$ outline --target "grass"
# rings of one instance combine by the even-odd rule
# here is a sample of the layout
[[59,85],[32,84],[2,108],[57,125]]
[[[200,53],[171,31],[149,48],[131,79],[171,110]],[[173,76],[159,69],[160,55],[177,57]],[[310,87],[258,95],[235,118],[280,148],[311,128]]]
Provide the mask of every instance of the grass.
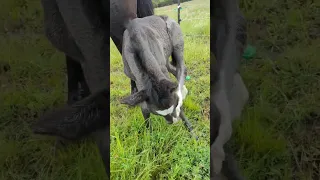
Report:
[[[196,18],[204,18],[200,12],[207,12],[207,19],[199,20],[187,20],[181,22],[181,27],[185,37],[185,49],[184,58],[191,80],[186,82],[186,86],[189,92],[184,104],[184,108],[187,116],[191,121],[194,126],[196,134],[200,136],[200,140],[197,142],[190,138],[189,134],[181,121],[174,125],[167,125],[164,118],[153,115],[152,120],[154,128],[152,134],[146,129],[140,107],[132,108],[120,104],[119,100],[130,93],[130,80],[123,74],[123,66],[120,54],[113,43],[111,47],[111,120],[111,179],[209,179],[209,137],[210,133],[209,128],[209,90],[210,72],[209,68],[210,58],[209,52],[210,44],[207,37],[196,37],[187,35],[210,35],[209,6],[205,5],[210,2],[208,0],[203,1],[198,0],[187,2],[181,5],[186,9],[181,12],[181,19]],[[156,14],[166,14],[175,19],[177,18],[176,5],[172,5],[156,9]]]
[[239,163],[248,179],[260,180],[273,179],[286,180],[284,179],[314,180],[320,178],[320,137],[319,130],[320,124],[319,101],[320,95],[319,91],[320,83],[319,42],[320,44],[319,10],[320,4],[312,1],[271,1],[241,0],[240,6],[248,22],[248,42],[257,48],[257,54],[255,58],[249,61],[243,60],[241,72],[250,93],[250,99],[241,119],[234,125],[233,144]]
[[[153,6],[157,8],[171,5],[176,4],[177,4],[178,1],[176,0],[152,0],[153,4]],[[192,0],[180,0],[180,3],[190,1]]]
[[[319,85],[320,74],[319,51],[319,2],[308,0],[304,1],[264,0],[240,0],[241,8],[248,22],[249,43],[257,48],[257,55],[250,61],[243,60],[241,72],[250,93],[250,100],[240,120],[235,122],[232,143],[241,168],[249,180],[272,179],[277,180],[310,180],[319,179],[320,140],[319,121],[320,100]],[[53,48],[42,34],[42,10],[39,1],[33,0],[0,1],[0,148],[0,180],[21,180],[92,179],[96,180],[105,179],[104,169],[97,148],[90,138],[83,140],[78,144],[73,144],[53,156],[52,147],[54,142],[53,138],[31,135],[30,124],[45,111],[66,104],[65,60],[62,54]],[[186,62],[192,79],[185,84],[191,92],[185,102],[187,114],[201,139],[198,143],[190,140],[188,134],[181,123],[168,126],[161,117],[152,116],[154,131],[151,135],[145,130],[141,113],[138,108],[129,108],[119,104],[119,98],[129,94],[129,79],[124,77],[121,60],[116,50],[112,48],[112,93],[111,100],[112,106],[111,149],[113,178],[129,178],[132,173],[142,179],[148,176],[169,176],[173,179],[181,174],[207,177],[208,161],[208,102],[208,54],[201,47],[208,48],[209,38],[186,36]],[[197,0],[182,4],[181,24],[184,34],[209,34],[209,20],[186,20],[192,18],[205,18],[210,7],[205,2]],[[161,13],[176,17],[175,5],[157,9],[156,14]],[[5,65],[10,64],[10,70]]]

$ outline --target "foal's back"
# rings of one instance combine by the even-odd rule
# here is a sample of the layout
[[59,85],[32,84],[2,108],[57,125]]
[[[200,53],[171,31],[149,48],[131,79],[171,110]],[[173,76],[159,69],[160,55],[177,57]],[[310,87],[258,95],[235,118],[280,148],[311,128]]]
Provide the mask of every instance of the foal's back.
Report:
[[165,66],[168,59],[172,52],[172,44],[168,32],[166,23],[162,17],[153,15],[155,16],[150,16],[142,18],[137,18],[131,21],[127,26],[125,36],[130,36],[130,40],[132,45],[134,49],[138,52],[142,49],[145,51],[150,51],[155,58],[161,66]]

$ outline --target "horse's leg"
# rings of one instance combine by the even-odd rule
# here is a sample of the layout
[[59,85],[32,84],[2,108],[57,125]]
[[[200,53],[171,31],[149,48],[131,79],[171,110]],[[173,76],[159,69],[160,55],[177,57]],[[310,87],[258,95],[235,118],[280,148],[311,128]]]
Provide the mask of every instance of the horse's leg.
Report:
[[[77,68],[76,62],[72,61],[69,56],[79,59],[83,58],[80,52],[72,38],[69,34],[67,30],[64,22],[57,6],[56,2],[52,0],[43,0],[41,1],[44,12],[44,20],[45,32],[46,36],[51,43],[58,49],[66,54],[70,55],[66,57],[67,72],[68,84],[68,104],[72,104],[78,100],[78,92],[77,94],[79,80],[77,76],[78,66]],[[54,151],[59,147],[63,146],[69,142],[63,138],[57,137],[55,144]]]
[[57,5],[55,1],[51,0],[42,0],[42,4],[44,11],[44,18],[45,32],[48,39],[55,47],[66,54],[66,59],[68,82],[68,103],[71,104],[79,100],[78,87],[80,81],[83,91],[84,91],[83,96],[89,95],[89,90],[85,83],[81,66],[79,61],[83,61],[84,58],[80,50],[76,44],[72,36],[70,36],[65,23],[60,13]]
[[68,104],[70,105],[90,95],[90,91],[88,86],[85,80],[81,65],[81,64],[72,58],[66,55],[67,74],[68,78]]
[[56,48],[62,52],[73,58],[78,60],[79,61],[83,60],[83,58],[82,54],[80,50],[77,46],[73,38],[70,34],[63,19],[61,14],[60,13],[55,0],[41,0],[42,5],[44,14],[44,24],[45,34],[47,38],[55,48]]
[[[74,103],[79,100],[78,87],[79,81],[79,77],[77,76],[77,72],[79,64],[79,63],[73,61],[70,57],[66,55],[66,59],[67,75],[67,84],[68,94],[67,101],[68,105],[72,105]],[[70,141],[61,137],[57,137],[55,145],[56,149],[57,148],[64,146],[70,142]]]
[[79,89],[80,75],[81,65],[77,62],[67,55],[66,54],[66,59],[67,75],[68,95],[68,99],[67,103],[70,105],[71,105],[79,100],[80,100]]
[[84,98],[85,98],[90,95],[90,90],[86,81],[84,75],[81,65],[81,64],[76,62],[77,64],[77,76],[79,79],[79,88],[78,92],[79,96],[79,100],[83,99]]
[[[83,5],[82,1],[64,0],[57,0],[58,7],[68,30],[74,39],[84,58],[81,64],[82,69],[91,94],[94,94],[102,90],[109,90],[110,85],[109,80],[110,72],[109,55],[110,51],[109,40],[110,38],[107,29],[101,28],[101,24],[99,22],[91,21],[99,14],[93,10],[95,9],[87,9]],[[93,134],[97,145],[98,145],[101,156],[108,174],[110,167],[110,161],[108,157],[110,153],[109,148],[109,126],[103,126],[102,134],[98,132]],[[107,123],[109,115],[109,91],[105,95],[107,99],[102,101],[99,107],[103,107],[106,111],[102,115],[98,115],[101,117],[101,121]],[[87,14],[87,10],[91,12]],[[90,129],[91,133],[94,129]],[[90,122],[90,119],[85,120]],[[101,101],[98,98],[97,101]],[[94,116],[90,118],[96,117]]]
[[[90,95],[89,89],[88,86],[85,81],[82,69],[80,63],[75,60],[69,56],[67,54],[66,57],[67,77],[68,94],[68,98],[67,102],[69,106],[80,100]],[[56,147],[59,147],[64,146],[71,142],[70,140],[65,139],[61,137],[57,137],[56,143]]]
[[193,128],[190,122],[185,115],[183,110],[181,108],[180,116],[185,126],[191,134],[196,140],[198,140],[198,136],[193,132]]
[[152,0],[137,0],[137,16],[140,18],[147,17],[145,16],[150,16],[154,15],[154,8],[152,2]]

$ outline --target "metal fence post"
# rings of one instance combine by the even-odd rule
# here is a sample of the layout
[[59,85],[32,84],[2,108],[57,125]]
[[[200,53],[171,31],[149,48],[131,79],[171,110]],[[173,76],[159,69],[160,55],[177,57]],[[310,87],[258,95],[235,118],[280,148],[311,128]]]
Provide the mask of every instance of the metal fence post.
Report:
[[178,9],[177,7],[178,13],[178,23],[179,25],[181,21],[180,16],[180,8],[181,10],[180,4],[180,0],[178,0]]

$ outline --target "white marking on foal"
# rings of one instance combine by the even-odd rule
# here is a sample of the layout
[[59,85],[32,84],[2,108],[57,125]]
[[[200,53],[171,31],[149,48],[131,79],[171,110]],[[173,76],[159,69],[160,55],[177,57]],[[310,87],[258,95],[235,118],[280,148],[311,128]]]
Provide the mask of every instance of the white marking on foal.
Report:
[[163,110],[156,111],[157,113],[163,116],[165,116],[172,113],[174,108],[173,104],[170,108]]
[[180,117],[181,107],[183,103],[184,98],[185,99],[188,92],[187,88],[186,88],[184,84],[182,89],[180,85],[179,84],[178,91],[176,91],[176,93],[179,99],[178,102],[178,104],[175,110],[175,115],[178,117]]
[[185,99],[188,92],[187,87],[186,89],[185,85],[183,85],[182,94],[183,101]]
[[[182,89],[180,85],[179,85],[178,89],[175,93],[177,94],[178,98],[178,104],[176,108],[175,109],[175,116],[178,118],[173,117],[173,123],[179,122],[178,121],[180,118],[181,107],[184,99],[185,99],[188,92],[188,91],[184,84]],[[163,110],[161,110],[155,111],[159,114],[163,116],[165,116],[172,113],[174,109],[174,108],[173,104],[170,108]]]

